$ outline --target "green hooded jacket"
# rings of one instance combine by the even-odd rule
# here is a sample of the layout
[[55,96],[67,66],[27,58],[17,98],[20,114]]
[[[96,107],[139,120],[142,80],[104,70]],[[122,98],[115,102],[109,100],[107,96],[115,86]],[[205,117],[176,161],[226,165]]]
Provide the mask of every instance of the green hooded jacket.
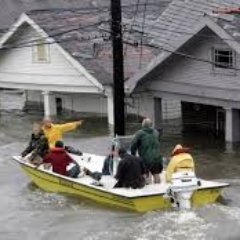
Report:
[[160,153],[160,149],[159,134],[156,129],[150,128],[143,128],[136,133],[131,145],[131,153],[132,155],[136,155],[137,150],[139,155],[142,158],[143,162],[151,164],[152,163],[162,162],[162,157]]

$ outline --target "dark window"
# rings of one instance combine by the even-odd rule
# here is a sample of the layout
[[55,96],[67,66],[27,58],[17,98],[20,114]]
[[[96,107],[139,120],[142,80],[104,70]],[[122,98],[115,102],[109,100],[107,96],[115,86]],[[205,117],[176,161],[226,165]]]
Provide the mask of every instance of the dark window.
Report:
[[57,114],[60,114],[58,115],[62,114],[63,110],[62,99],[60,98],[56,98],[56,102]]
[[216,49],[216,47],[213,51],[213,57],[214,67],[217,68],[226,68],[230,69],[234,67],[233,51],[230,49]]

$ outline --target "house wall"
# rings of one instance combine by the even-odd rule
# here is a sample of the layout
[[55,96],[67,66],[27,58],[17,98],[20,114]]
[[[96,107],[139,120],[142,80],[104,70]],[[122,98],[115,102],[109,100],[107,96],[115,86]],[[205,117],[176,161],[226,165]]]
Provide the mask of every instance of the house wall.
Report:
[[[74,91],[84,91],[97,91],[96,87],[80,72],[64,57],[55,44],[48,45],[49,51],[49,61],[45,63],[36,63],[33,59],[33,47],[15,48],[1,52],[0,57],[0,87],[27,88],[38,90],[40,90],[43,85],[48,87],[46,89],[55,89],[55,91],[60,91],[64,88]],[[22,42],[30,41],[34,39],[39,39],[39,36],[33,28],[26,24],[19,29],[8,44],[18,45]]]
[[[140,93],[142,94],[138,94],[134,95],[133,99],[129,103],[127,107],[128,114],[129,113],[130,113],[138,115],[144,117],[148,117],[152,119],[154,119],[154,103],[153,94],[147,93]],[[181,102],[175,99],[171,98],[165,98],[161,100],[161,105],[162,119],[165,120],[176,119],[181,118]]]
[[[54,99],[59,98],[63,99],[62,100],[62,105],[63,109],[64,109],[77,112],[102,114],[100,115],[106,116],[107,114],[107,98],[101,95],[93,94],[80,94],[70,93],[72,94],[66,93],[53,93],[54,97]],[[32,102],[39,103],[43,103],[43,96],[41,92],[37,91],[27,91],[27,101]]]
[[[62,105],[64,109],[77,112],[94,113],[99,114],[103,116],[107,116],[107,98],[101,95],[93,94],[58,93],[54,93],[54,99],[58,98],[62,98]],[[128,114],[133,114],[154,119],[154,102],[151,95],[144,94],[131,99],[127,100],[128,104],[126,106],[126,110]],[[162,115],[163,120],[170,119],[174,119],[178,118],[181,114],[181,106],[178,105],[175,100],[170,99],[162,102],[162,109],[163,117]],[[43,96],[41,92],[37,91],[26,91],[26,98],[28,102],[32,102],[38,105],[43,105]]]
[[0,90],[0,110],[9,111],[18,110],[22,110],[25,104],[25,99],[22,91],[14,91]]
[[[28,90],[28,101],[43,103],[43,96],[39,90],[48,90],[53,92],[55,100],[58,97],[62,99],[63,108],[80,112],[107,114],[107,98],[100,94],[84,94],[87,92],[98,91],[94,85],[83,75],[76,69],[72,65],[62,54],[54,44],[52,44],[47,46],[49,50],[49,61],[45,63],[40,63],[34,62],[33,56],[34,52],[33,47],[15,48],[1,52],[0,57],[0,87],[16,88],[21,89]],[[127,108],[129,113],[137,114],[141,116],[149,117],[153,118],[153,100],[144,94],[133,100],[134,104]],[[19,29],[13,37],[9,40],[8,44],[18,45],[22,42],[28,42],[34,39],[39,39],[39,35],[33,28],[26,24]],[[163,118],[175,118],[179,117],[180,109],[176,111],[172,111],[173,107],[176,109],[177,104],[173,104],[173,100],[166,99],[162,101]],[[68,92],[86,92],[79,94],[72,94],[63,93],[68,86]],[[76,85],[78,88],[76,91]]]
[[[154,92],[156,96],[164,98],[174,98],[177,100],[197,102],[205,104],[209,104],[218,106],[233,107],[240,107],[239,100],[240,102],[240,79],[239,81],[240,71],[224,69],[219,69],[215,72],[211,64],[202,61],[198,61],[180,56],[172,55],[171,59],[167,60],[164,64],[157,68],[153,73],[149,75],[145,82],[141,87],[141,90],[146,88]],[[178,51],[183,52],[199,59],[203,59],[211,61],[211,51],[212,47],[228,47],[228,45],[222,41],[219,37],[215,35],[209,30],[205,29]],[[236,68],[240,68],[240,55],[236,53]],[[198,35],[211,36],[206,38],[201,37]]]
[[[170,58],[156,68],[145,76],[135,91],[135,95],[138,92],[147,92],[152,94],[152,98],[171,99],[181,102],[187,102],[213,106],[217,109],[221,109],[224,111],[225,139],[228,142],[235,142],[240,141],[240,133],[238,124],[240,120],[239,114],[240,104],[240,69],[240,56],[236,51],[234,55],[235,69],[214,68],[214,65],[208,62],[212,60],[211,56],[213,47],[218,48],[230,48],[228,45],[210,30],[206,28],[177,50],[177,51],[191,56],[192,58],[187,57],[177,54],[172,54]],[[215,121],[218,122],[218,111],[216,111],[216,116]]]

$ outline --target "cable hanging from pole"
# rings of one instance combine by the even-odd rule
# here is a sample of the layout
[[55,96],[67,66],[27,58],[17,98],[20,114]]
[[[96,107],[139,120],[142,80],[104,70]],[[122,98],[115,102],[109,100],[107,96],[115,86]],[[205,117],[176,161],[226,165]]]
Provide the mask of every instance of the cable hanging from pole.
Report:
[[[137,0],[136,8],[133,16],[133,20],[131,26],[130,24],[130,28],[128,36],[128,41],[130,38],[130,34],[131,36],[133,29],[134,24],[135,26],[135,21],[138,13],[140,4],[140,0]],[[127,52],[128,46],[127,44],[124,50],[124,55],[125,57]]]
[[148,2],[148,0],[146,0],[144,7],[143,17],[142,26],[142,31],[140,43],[140,48],[141,46],[140,51],[139,65],[139,69],[141,69],[142,65],[143,48],[143,44],[144,32],[145,22],[146,18],[146,14]]

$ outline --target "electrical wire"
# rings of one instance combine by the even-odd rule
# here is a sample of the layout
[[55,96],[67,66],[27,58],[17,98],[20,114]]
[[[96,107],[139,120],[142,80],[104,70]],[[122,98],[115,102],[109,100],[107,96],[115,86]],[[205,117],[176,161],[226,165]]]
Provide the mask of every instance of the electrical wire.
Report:
[[[8,50],[14,48],[19,48],[24,47],[29,44],[32,44],[37,43],[39,46],[39,41],[49,40],[47,39],[52,38],[63,35],[64,34],[79,30],[85,29],[91,27],[98,26],[103,23],[109,21],[102,21],[91,25],[89,25],[83,26],[66,30],[53,34],[50,34],[46,37],[42,37],[28,41],[21,42],[21,43],[16,45],[12,44],[6,45],[1,48],[0,49],[1,50]],[[48,44],[46,43],[40,43],[43,44]]]
[[[216,66],[216,62],[209,60],[196,57],[192,55],[188,54],[178,51],[173,51],[161,46],[157,46],[152,44],[147,44],[147,45],[157,49],[159,49],[166,52],[171,53],[175,55],[176,55],[189,59],[200,62],[208,63],[214,66],[215,64]],[[240,68],[239,68],[228,66],[228,69],[239,71],[240,71]],[[226,68],[226,64],[217,63],[218,66],[221,67]]]
[[[70,39],[72,38],[68,39],[54,40],[50,42],[40,43],[33,44],[20,46],[18,48],[18,46],[7,48],[7,47],[0,49],[0,51],[4,51],[14,49],[19,49],[32,47],[37,46],[51,45],[53,44],[66,42],[76,40],[75,39]],[[84,37],[78,38],[78,41],[87,41],[94,40],[98,39],[103,38],[104,41],[108,41],[106,39],[110,40],[110,36],[108,36],[105,34],[98,34],[100,35],[91,36],[87,36],[85,35]]]
[[[130,34],[132,33],[133,27],[135,23],[136,17],[139,9],[140,1],[141,0],[137,0],[136,8],[133,16],[133,20],[131,25],[130,28],[128,36],[128,41],[130,38]],[[124,50],[124,54],[123,55],[125,56],[127,52],[128,45],[127,44]]]
[[[179,55],[184,57],[193,59],[194,60],[212,64],[215,64],[215,62],[209,60],[196,58],[195,56],[189,55],[181,52],[175,51],[165,48],[161,46],[156,47],[155,45],[150,44],[146,44],[147,46],[157,48],[157,49],[172,53],[176,55]],[[62,35],[66,33],[81,29],[87,28],[93,26],[95,26],[104,22],[109,22],[107,21],[102,21],[96,24],[85,26],[80,27],[71,29],[54,34],[47,37],[45,39],[51,38]],[[25,44],[29,44],[37,42],[35,41],[40,41],[44,40],[44,38],[40,38],[30,41],[26,42],[22,42],[20,45],[16,45],[14,46],[8,45],[2,48],[1,50],[6,50],[14,48],[26,47],[30,47],[31,46]],[[44,43],[46,44],[50,44],[58,42],[62,42],[60,41],[54,41],[50,43]],[[239,71],[240,69],[232,67],[233,68],[229,67],[231,69]],[[128,39],[123,42],[129,44],[128,41]],[[188,34],[192,34],[194,33],[189,33],[183,32],[181,33]],[[86,40],[88,40],[91,38],[87,37]],[[96,39],[98,37],[93,37],[93,39]],[[101,38],[102,36],[106,37],[106,35],[102,35]],[[79,41],[80,39],[84,40],[84,38],[80,38]],[[40,45],[38,42],[36,45]],[[131,44],[135,46],[137,45],[133,44]],[[144,34],[144,31],[141,32]],[[224,64],[223,67],[226,67]],[[147,6],[146,2],[145,5],[146,6]],[[145,25],[144,23],[142,26]],[[66,38],[65,41],[67,41]],[[73,39],[68,39],[71,40]]]
[[146,14],[148,2],[148,0],[145,0],[144,10],[142,24],[142,31],[140,43],[140,48],[141,46],[140,50],[139,65],[140,70],[142,66],[143,47],[143,43],[144,31],[145,22],[146,18]]

